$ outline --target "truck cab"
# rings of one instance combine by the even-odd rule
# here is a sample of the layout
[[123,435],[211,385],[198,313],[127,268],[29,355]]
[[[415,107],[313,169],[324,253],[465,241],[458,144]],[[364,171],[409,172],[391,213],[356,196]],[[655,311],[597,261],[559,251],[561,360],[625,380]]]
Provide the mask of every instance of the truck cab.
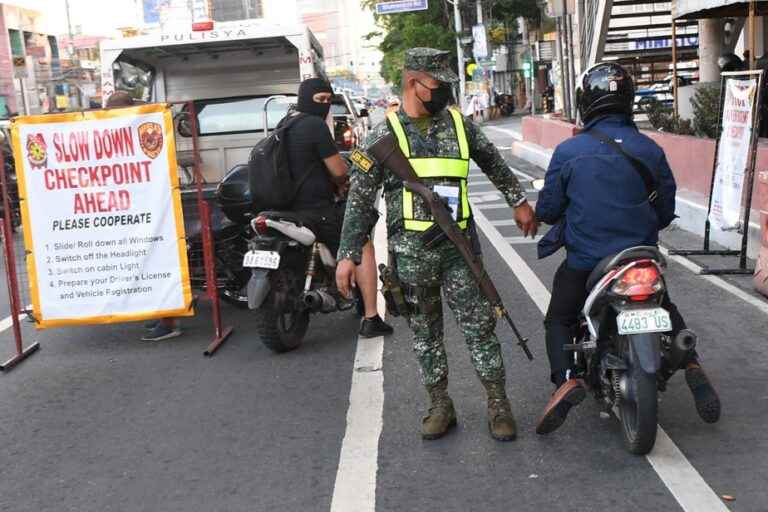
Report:
[[[125,90],[142,103],[167,102],[173,104],[177,130],[176,141],[179,164],[185,172],[181,176],[191,177],[192,153],[192,126],[196,127],[202,174],[207,183],[218,183],[231,167],[247,162],[250,151],[258,141],[277,125],[293,103],[301,80],[312,77],[324,77],[322,47],[309,29],[303,25],[285,26],[251,20],[240,22],[222,22],[199,24],[188,29],[179,29],[101,42],[103,102],[117,90]],[[196,123],[190,122],[189,102],[193,101]]]

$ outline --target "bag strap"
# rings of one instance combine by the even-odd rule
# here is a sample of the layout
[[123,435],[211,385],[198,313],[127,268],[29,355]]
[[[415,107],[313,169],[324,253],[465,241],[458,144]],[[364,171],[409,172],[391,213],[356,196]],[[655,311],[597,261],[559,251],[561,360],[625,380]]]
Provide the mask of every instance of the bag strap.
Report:
[[631,164],[634,169],[640,176],[644,183],[648,196],[648,200],[651,205],[654,205],[659,196],[657,188],[656,180],[646,164],[636,157],[626,152],[622,146],[612,138],[597,129],[592,128],[585,133],[597,139],[613,148],[623,155]]

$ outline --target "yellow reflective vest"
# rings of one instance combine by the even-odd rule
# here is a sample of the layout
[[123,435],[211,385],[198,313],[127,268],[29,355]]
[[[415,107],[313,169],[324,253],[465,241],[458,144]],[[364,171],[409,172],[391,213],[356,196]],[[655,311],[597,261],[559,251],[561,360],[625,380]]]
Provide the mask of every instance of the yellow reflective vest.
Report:
[[[461,206],[457,222],[461,229],[466,229],[471,213],[467,189],[467,180],[469,172],[469,146],[461,113],[451,109],[447,109],[453,119],[460,152],[459,157],[412,157],[410,148],[405,131],[396,113],[391,111],[387,116],[391,127],[401,149],[419,178],[441,178],[456,181],[459,187],[459,199]],[[404,228],[409,231],[424,231],[428,229],[435,223],[431,220],[415,218],[413,203],[413,193],[404,187],[402,193],[403,214]]]

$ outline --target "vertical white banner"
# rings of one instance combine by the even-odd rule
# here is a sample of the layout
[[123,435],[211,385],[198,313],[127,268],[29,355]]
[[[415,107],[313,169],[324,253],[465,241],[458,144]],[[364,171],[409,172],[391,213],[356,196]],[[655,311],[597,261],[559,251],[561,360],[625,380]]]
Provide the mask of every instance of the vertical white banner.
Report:
[[742,200],[752,140],[753,108],[757,98],[758,78],[738,79],[726,77],[723,111],[721,122],[721,134],[718,143],[718,156],[716,166],[709,219],[713,227],[724,231],[735,230],[741,227]]

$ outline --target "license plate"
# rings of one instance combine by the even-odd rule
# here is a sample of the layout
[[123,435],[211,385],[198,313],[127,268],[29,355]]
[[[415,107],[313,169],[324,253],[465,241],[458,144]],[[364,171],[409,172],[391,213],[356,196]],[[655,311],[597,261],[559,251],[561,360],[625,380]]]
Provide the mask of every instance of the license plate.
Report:
[[280,262],[280,253],[273,251],[262,251],[254,250],[246,253],[243,262],[243,267],[254,268],[278,269]]
[[620,312],[617,317],[618,331],[620,335],[625,335],[647,333],[672,331],[672,326],[670,316],[668,312],[662,308],[630,310]]

